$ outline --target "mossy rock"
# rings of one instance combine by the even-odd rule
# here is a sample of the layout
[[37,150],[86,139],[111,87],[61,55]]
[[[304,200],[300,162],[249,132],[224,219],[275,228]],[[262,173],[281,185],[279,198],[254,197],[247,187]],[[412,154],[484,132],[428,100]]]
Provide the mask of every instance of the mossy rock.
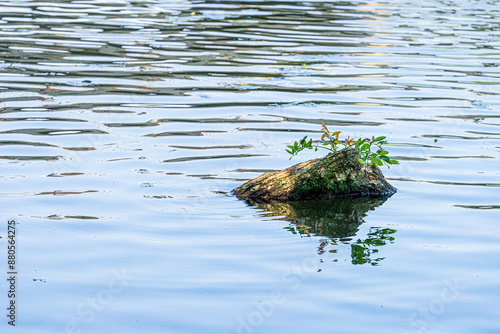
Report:
[[381,170],[377,167],[373,168],[362,164],[358,161],[356,149],[348,148],[343,150],[331,153],[324,157],[303,162],[283,170],[263,174],[234,189],[233,194],[240,199],[256,203],[282,202],[294,200],[315,199],[322,199],[336,197],[389,197],[395,193],[396,189],[386,181]]

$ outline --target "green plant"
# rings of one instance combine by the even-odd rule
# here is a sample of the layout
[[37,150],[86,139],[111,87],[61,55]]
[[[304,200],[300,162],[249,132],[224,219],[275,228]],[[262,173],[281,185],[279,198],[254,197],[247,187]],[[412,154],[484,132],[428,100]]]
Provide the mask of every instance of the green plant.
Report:
[[385,136],[366,138],[360,138],[356,140],[348,136],[345,140],[340,140],[339,138],[341,131],[330,132],[326,125],[322,122],[322,135],[319,143],[313,143],[313,139],[308,139],[306,135],[300,141],[295,141],[293,145],[288,145],[286,151],[291,155],[290,159],[304,149],[314,149],[323,148],[335,153],[341,144],[345,148],[353,147],[357,151],[359,162],[366,166],[374,168],[377,166],[383,166],[384,164],[390,168],[390,165],[399,164],[398,160],[390,159],[388,156],[389,152],[382,147],[387,143]]

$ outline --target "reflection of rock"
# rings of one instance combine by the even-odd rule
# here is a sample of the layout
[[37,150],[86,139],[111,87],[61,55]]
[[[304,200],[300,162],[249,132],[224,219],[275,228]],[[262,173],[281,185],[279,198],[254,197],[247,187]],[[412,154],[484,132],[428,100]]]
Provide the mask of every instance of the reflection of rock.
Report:
[[276,201],[283,201],[340,197],[359,197],[363,196],[380,197],[387,197],[393,195],[397,190],[388,183],[378,167],[372,168],[362,165],[358,160],[358,152],[353,148],[347,148],[328,155],[322,158],[307,161],[277,172],[267,173],[249,181],[233,190],[233,192],[238,198],[259,203],[266,203]]
[[354,236],[358,230],[358,226],[362,224],[367,212],[382,204],[387,199],[381,199],[369,197],[361,198],[335,198],[327,200],[313,200],[282,202],[277,202],[262,204],[258,204],[258,207],[269,212],[274,216],[287,216],[283,219],[291,222],[299,233],[304,234],[311,234],[333,238],[342,238]]
[[[383,258],[378,256],[378,247],[394,241],[393,234],[397,231],[393,229],[375,227],[371,228],[366,238],[351,242],[351,237],[355,236],[368,211],[373,210],[384,203],[386,199],[367,197],[360,198],[336,198],[325,200],[312,200],[266,203],[256,204],[260,208],[268,212],[270,216],[285,216],[279,220],[288,220],[291,224],[289,229],[292,233],[310,236],[312,235],[326,237],[321,239],[318,251],[320,255],[326,253],[325,246],[338,246],[338,242],[351,244],[351,264],[365,264],[378,265]],[[328,253],[338,253],[335,248]]]

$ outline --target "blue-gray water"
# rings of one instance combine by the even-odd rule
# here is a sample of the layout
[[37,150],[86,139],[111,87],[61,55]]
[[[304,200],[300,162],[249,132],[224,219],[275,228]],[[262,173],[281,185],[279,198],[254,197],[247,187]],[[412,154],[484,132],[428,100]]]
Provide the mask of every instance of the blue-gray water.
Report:
[[[334,332],[339,333],[499,333],[500,261],[500,95],[500,13],[498,1],[297,1],[85,1],[0,1],[0,231],[2,333],[170,333],[189,334]],[[284,147],[305,135],[318,139],[321,122],[352,137],[387,135],[390,153],[401,164],[383,172],[399,192],[371,210],[353,203],[356,223],[346,231],[324,232],[328,222],[307,214],[297,219],[248,205],[224,193],[260,174],[321,155],[308,151],[289,161]],[[7,326],[7,219],[17,218],[18,270],[16,329]],[[331,213],[333,225],[339,213]]]

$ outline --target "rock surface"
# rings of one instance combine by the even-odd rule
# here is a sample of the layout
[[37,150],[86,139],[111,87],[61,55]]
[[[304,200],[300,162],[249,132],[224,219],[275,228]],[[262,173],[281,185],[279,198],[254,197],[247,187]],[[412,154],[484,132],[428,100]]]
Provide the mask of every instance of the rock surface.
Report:
[[360,197],[364,196],[377,197],[388,197],[395,193],[396,189],[386,181],[380,169],[362,165],[357,158],[357,152],[351,147],[328,155],[322,158],[311,160],[295,165],[283,170],[263,174],[234,189],[233,194],[240,199],[255,203],[283,202],[287,201],[320,198],[345,197]]

